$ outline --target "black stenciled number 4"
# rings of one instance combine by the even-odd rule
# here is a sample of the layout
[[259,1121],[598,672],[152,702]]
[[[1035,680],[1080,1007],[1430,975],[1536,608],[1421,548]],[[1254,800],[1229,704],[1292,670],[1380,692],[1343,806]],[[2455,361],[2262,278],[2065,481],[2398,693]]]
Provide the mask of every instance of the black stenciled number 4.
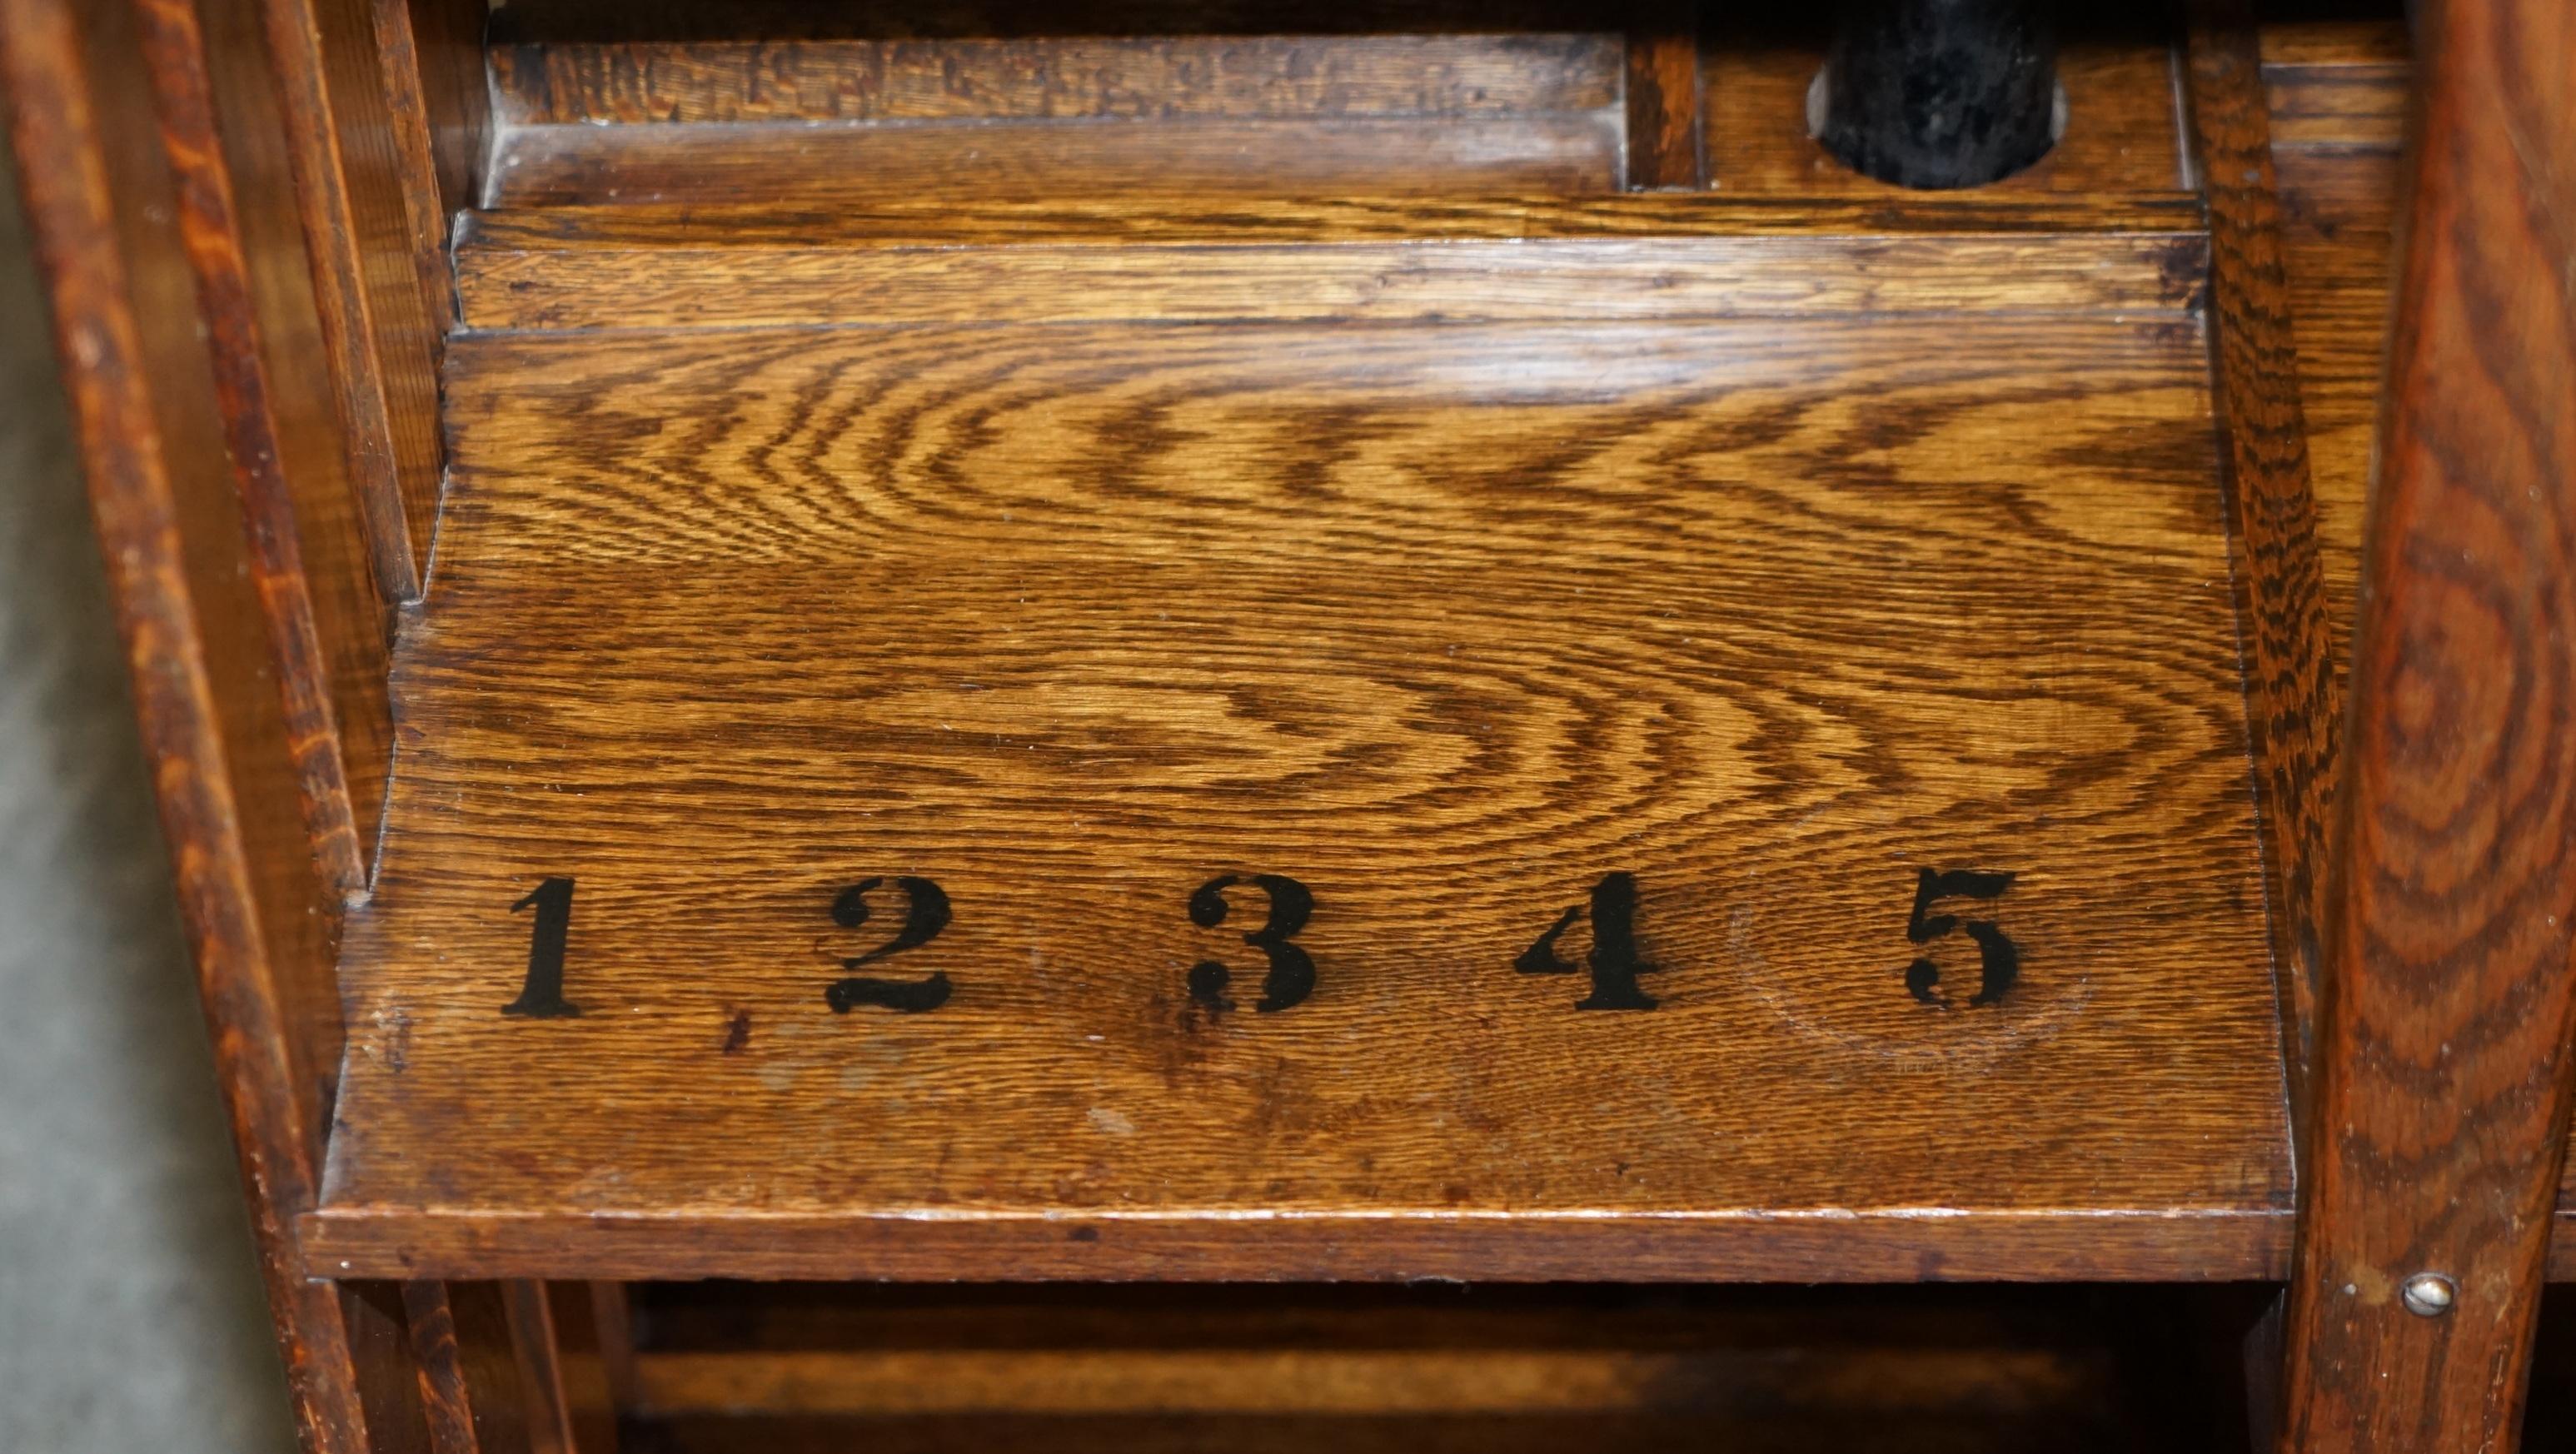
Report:
[[[1967,1002],[1972,1008],[1996,1005],[2017,981],[2019,967],[2019,948],[1992,921],[1959,919],[1956,915],[1929,912],[1938,901],[1951,898],[1999,899],[2015,881],[2012,872],[1944,871],[1922,869],[1907,934],[1911,943],[1924,946],[1962,928],[1980,948],[1981,984]],[[1950,1002],[1939,992],[1940,970],[1930,957],[1917,957],[1905,971],[1905,983],[1913,998],[1926,1005],[1945,1006]]]
[[1641,959],[1634,928],[1638,897],[1637,881],[1633,873],[1618,871],[1605,874],[1593,887],[1587,904],[1568,908],[1551,927],[1516,960],[1513,968],[1525,974],[1571,974],[1578,968],[1557,954],[1557,941],[1581,916],[1590,915],[1593,946],[1587,960],[1592,992],[1575,1006],[1583,1010],[1653,1010],[1660,1002],[1639,987],[1638,976],[1660,968]]
[[[1268,914],[1260,928],[1242,936],[1245,943],[1262,950],[1268,962],[1261,999],[1253,1006],[1257,1012],[1279,1012],[1303,1002],[1315,988],[1317,973],[1313,960],[1290,939],[1305,926],[1314,906],[1313,894],[1301,883],[1283,875],[1255,875],[1248,881],[1262,890],[1268,901]],[[1222,962],[1207,959],[1191,967],[1186,981],[1192,1000],[1211,1010],[1232,1010],[1236,1004],[1223,993],[1231,982],[1231,971]],[[1245,881],[1234,875],[1219,875],[1200,886],[1187,901],[1190,918],[1201,927],[1212,928],[1224,923],[1230,912],[1223,891]]]
[[[905,895],[907,907],[905,921],[896,935],[878,948],[843,961],[844,970],[854,970],[928,943],[947,927],[953,917],[949,898],[937,884],[928,878],[905,876],[892,878],[872,877],[843,890],[830,909],[833,920],[845,928],[858,928],[872,918],[866,896],[890,882]],[[950,998],[952,987],[944,972],[934,972],[916,981],[854,975],[834,982],[825,992],[830,1009],[843,1014],[864,1005],[917,1013],[936,1009]]]

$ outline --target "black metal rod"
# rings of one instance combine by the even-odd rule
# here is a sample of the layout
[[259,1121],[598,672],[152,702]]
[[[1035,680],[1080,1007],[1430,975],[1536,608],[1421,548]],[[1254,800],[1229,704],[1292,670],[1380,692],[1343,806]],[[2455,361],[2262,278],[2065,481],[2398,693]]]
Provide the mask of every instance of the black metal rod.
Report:
[[1810,125],[1820,143],[1854,170],[1883,181],[1914,188],[1951,189],[1991,183],[2035,163],[2050,149],[2061,126],[2054,17],[2047,0],[1847,0],[1837,35],[1810,99]]

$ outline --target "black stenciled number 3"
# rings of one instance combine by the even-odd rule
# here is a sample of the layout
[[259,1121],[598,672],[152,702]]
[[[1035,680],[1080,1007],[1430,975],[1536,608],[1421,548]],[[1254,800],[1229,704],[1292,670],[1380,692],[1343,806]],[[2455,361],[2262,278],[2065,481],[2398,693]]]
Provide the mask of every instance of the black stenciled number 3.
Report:
[[[1275,1012],[1295,1006],[1310,996],[1317,979],[1316,965],[1304,950],[1289,940],[1307,924],[1315,902],[1309,889],[1290,877],[1264,874],[1248,880],[1264,892],[1270,909],[1260,929],[1242,936],[1245,943],[1261,949],[1269,962],[1261,999],[1253,1006],[1257,1012]],[[1221,1011],[1236,1008],[1224,993],[1232,978],[1228,967],[1210,959],[1192,967],[1186,980],[1192,1000],[1207,1008]],[[1234,875],[1219,875],[1199,887],[1187,901],[1191,921],[1209,929],[1225,922],[1230,910],[1223,891],[1245,881]]]
[[[905,876],[892,878],[872,877],[847,888],[835,899],[830,916],[844,928],[859,928],[871,919],[866,895],[890,882],[906,897],[907,911],[903,926],[891,940],[871,951],[843,961],[844,970],[854,970],[928,943],[947,927],[952,917],[950,900],[935,882],[926,878]],[[952,987],[944,972],[934,972],[919,980],[903,980],[855,975],[835,982],[825,992],[830,1009],[843,1014],[865,1004],[906,1012],[924,1012],[936,1009],[949,999]]]
[[[1936,871],[1922,868],[1908,930],[1909,941],[1923,946],[1963,928],[1980,949],[1981,985],[1967,1002],[1972,1008],[1997,1004],[2016,982],[2019,969],[2019,947],[1992,922],[1984,920],[1961,921],[1956,915],[1930,913],[1937,901],[1950,898],[1999,899],[2015,881],[2012,872]],[[1913,998],[1926,1005],[1945,1006],[1950,1002],[1939,992],[1940,970],[1930,957],[1917,957],[1905,971],[1905,983]]]

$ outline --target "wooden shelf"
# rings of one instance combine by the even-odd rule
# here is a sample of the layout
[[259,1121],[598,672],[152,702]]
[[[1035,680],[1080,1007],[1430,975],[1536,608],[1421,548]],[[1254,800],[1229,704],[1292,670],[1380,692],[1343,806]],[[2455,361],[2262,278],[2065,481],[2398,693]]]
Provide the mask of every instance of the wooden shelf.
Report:
[[[1583,1278],[2246,1278],[2279,1273],[2289,1220],[2288,1135],[2199,287],[2205,245],[2169,204],[1982,203],[1863,221],[1860,203],[1806,208],[1647,198],[1282,210],[1306,223],[1178,202],[747,229],[681,214],[478,219],[459,252],[469,331],[447,353],[451,472],[429,593],[396,645],[397,761],[375,887],[344,935],[349,1037],[323,1205],[303,1226],[315,1269],[337,1275]],[[560,1017],[527,1015],[540,920],[569,892]],[[1891,274],[1932,305],[1889,313],[1848,278]],[[1080,288],[1016,289],[1012,279],[1071,270]]]

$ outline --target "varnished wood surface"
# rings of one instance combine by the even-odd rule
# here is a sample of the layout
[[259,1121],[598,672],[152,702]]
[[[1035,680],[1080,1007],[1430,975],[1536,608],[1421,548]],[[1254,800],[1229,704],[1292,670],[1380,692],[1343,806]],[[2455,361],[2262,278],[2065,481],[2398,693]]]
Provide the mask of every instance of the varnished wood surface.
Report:
[[487,14],[484,0],[372,0],[370,13],[379,56],[387,129],[399,171],[399,197],[432,334],[432,349],[455,324],[453,286],[447,258],[448,218],[478,201],[491,124],[490,88],[482,44]]
[[1618,100],[1621,59],[1618,37],[1607,34],[1480,34],[1364,37],[1183,35],[1120,35],[1039,41],[1003,39],[700,42],[665,45],[559,43],[497,47],[489,59],[505,123],[534,126],[686,123],[1172,120],[1179,117],[1280,118],[1497,115],[1605,110]]
[[493,203],[508,206],[739,200],[845,205],[935,195],[952,201],[1156,190],[1262,194],[1356,191],[1604,191],[1618,186],[1622,168],[1622,52],[1618,35],[1603,33],[1216,35],[1195,30],[1172,35],[1115,31],[1095,36],[520,44],[493,52],[503,125],[493,166]]
[[[1878,196],[1914,200],[1924,196],[1852,172],[1808,135],[1806,97],[1830,34],[1828,6],[1814,14],[1730,15],[1713,8],[1704,60],[1705,148],[1713,184],[1729,193]],[[2135,34],[2070,35],[2061,55],[2059,76],[2071,100],[2066,134],[2040,162],[1981,191],[1998,194],[2031,191],[2099,195],[2166,191],[2183,184],[2184,164],[2173,54],[2152,25]]]
[[[2352,681],[2344,859],[2328,930],[2329,989],[2321,1019],[2316,1141],[2301,1185],[2302,1229],[2286,1324],[2285,1445],[2303,1451],[2513,1446],[2576,1081],[2576,658],[2576,602],[2565,586],[2576,556],[2576,295],[2565,270],[2576,192],[2576,14],[2557,4],[2459,1],[2422,7],[2416,143]],[[2421,1317],[2401,1304],[2400,1287],[2420,1272],[2444,1275],[2458,1291],[2444,1316]]]
[[[2315,114],[2344,116],[2342,126],[2306,128],[2299,142],[2276,144],[2289,298],[2295,315],[2327,600],[2337,652],[2334,700],[2340,708],[2345,655],[2358,594],[2372,431],[2377,415],[2393,274],[2394,218],[2401,156],[2387,140],[2403,128],[2404,85],[2373,90],[2388,108],[2376,113],[2316,106],[2307,98],[2311,88],[2351,71],[2405,65],[2409,53],[2402,27],[2385,22],[2366,25],[2266,26],[2264,33],[2265,81],[2270,96]],[[2576,1277],[2576,1177],[2561,1186],[2560,1234],[2553,1245],[2550,1276],[2557,1281]]]
[[2395,149],[2402,143],[2411,76],[2411,49],[2402,19],[2280,23],[2262,28],[2261,38],[2264,78],[2277,146]]
[[632,328],[756,324],[1275,319],[1659,319],[1836,314],[2174,312],[2198,297],[2206,267],[2198,204],[2168,197],[2102,204],[1972,204],[1903,212],[1870,202],[1837,205],[1664,194],[1594,199],[1391,200],[1128,198],[1117,202],[887,208],[861,214],[706,208],[601,208],[476,214],[459,233],[457,267],[466,320],[477,328]]
[[2282,1006],[2285,1066],[2294,1118],[2309,1104],[2334,762],[2335,667],[2341,639],[2330,635],[2301,395],[2302,363],[2288,282],[2257,36],[2245,4],[2213,0],[2195,9],[2186,54],[2190,127],[2210,214],[2211,268],[2208,299],[2215,398],[2223,437],[2257,780],[2262,795],[2273,966]]
[[2035,1288],[1749,1289],[1601,1287],[849,1288],[712,1284],[639,1289],[649,1393],[629,1423],[644,1448],[668,1439],[825,1437],[906,1447],[985,1434],[1030,1447],[1091,1447],[1115,1434],[1142,1448],[1207,1443],[1310,1448],[1317,1439],[1366,1447],[1582,1447],[1615,1451],[1690,1448],[2176,1448],[2230,1451],[2231,1388],[2178,1378],[2190,1365],[2172,1351],[2200,1325],[2200,1290]]
[[1620,123],[1607,112],[1495,118],[1339,117],[1295,124],[1219,118],[1154,125],[1052,124],[1021,127],[823,127],[784,137],[764,126],[515,127],[504,136],[495,159],[491,201],[507,207],[764,200],[842,207],[934,192],[961,202],[1067,192],[1098,195],[1161,189],[1259,195],[1331,192],[1601,192],[1616,187]]
[[216,382],[198,328],[198,301],[132,7],[25,0],[0,7],[0,91],[39,262],[50,288],[56,345],[120,625],[227,1109],[231,1118],[291,1397],[311,1451],[350,1454],[366,1449],[371,1417],[399,1417],[371,1395],[411,1379],[402,1355],[349,1324],[339,1289],[304,1277],[293,1218],[315,1200],[324,1123],[339,1055],[339,1008],[332,973],[337,901],[317,872],[303,820],[284,707],[266,667],[271,650],[227,462]]
[[[361,647],[359,670],[385,670],[384,644],[372,621],[330,620],[339,633],[360,635],[358,644],[330,639],[307,584],[293,486],[285,475],[287,454],[260,335],[262,322],[229,167],[220,142],[210,52],[193,5],[147,0],[137,7],[139,40],[182,217],[180,236],[195,278],[198,308],[205,324],[233,486],[248,526],[242,537],[258,587],[313,857],[329,891],[348,896],[364,890],[369,852],[353,802],[351,764],[338,728],[330,652]],[[382,685],[372,697],[355,693],[357,751],[382,750]],[[385,764],[360,760],[363,787],[377,795],[367,808],[364,832],[372,839]]]
[[[2076,1259],[2115,1275],[2239,1276],[2275,1265],[2287,1154],[2201,333],[2186,313],[1375,327],[1111,325],[468,337],[452,355],[455,478],[437,590],[406,633],[397,680],[405,753],[380,880],[343,965],[358,1035],[316,1265],[716,1271],[937,1275],[1006,1249],[1024,1275],[2036,1276]],[[912,963],[949,973],[954,998],[927,1015],[825,1007],[838,962],[879,940],[833,926],[834,894],[881,873],[937,878],[956,918]],[[1580,980],[1514,973],[1513,960],[1610,870],[1635,872],[1655,1012],[1579,1012]],[[1923,950],[1951,966],[1948,1010],[1907,994],[1907,921],[1920,868],[2015,872],[1993,915],[2024,948],[2022,980],[2001,1004],[1969,1010],[1978,956],[1964,937]],[[1184,901],[1214,873],[1290,873],[1313,890],[1314,998],[1257,1015],[1259,895],[1240,890],[1233,933],[1193,927]],[[577,878],[567,1020],[511,1019],[530,922],[508,906],[554,874]],[[1234,961],[1239,1010],[1196,1006],[1183,973],[1211,954]]]
[[369,0],[255,0],[263,18],[298,195],[326,363],[342,421],[347,474],[368,536],[379,592],[388,606],[415,598],[429,551],[439,498],[440,464],[435,321],[424,288],[393,126],[387,107]]
[[1636,0],[1636,14],[1626,35],[1624,50],[1625,148],[1623,179],[1634,190],[1697,190],[1708,185],[1708,173],[1703,141],[1703,101],[1697,0]]

